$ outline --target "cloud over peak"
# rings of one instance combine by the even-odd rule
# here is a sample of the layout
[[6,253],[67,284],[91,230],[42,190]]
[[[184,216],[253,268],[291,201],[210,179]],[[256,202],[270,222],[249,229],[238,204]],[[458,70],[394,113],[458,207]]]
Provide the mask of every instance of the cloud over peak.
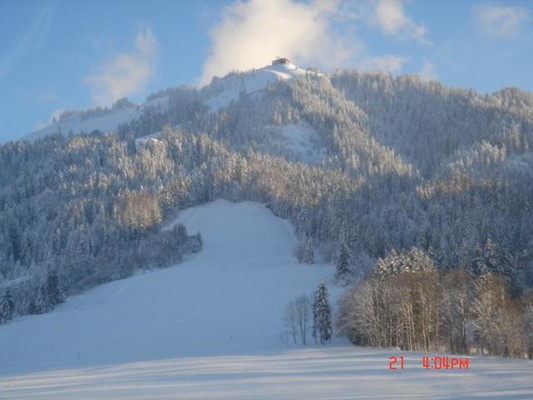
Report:
[[157,40],[151,29],[147,28],[137,34],[135,41],[135,48],[131,51],[118,54],[114,57],[98,67],[96,73],[85,78],[84,81],[89,87],[92,93],[93,101],[96,105],[109,105],[118,99],[128,96],[137,94],[145,88],[155,72],[155,68],[158,44]]
[[227,73],[235,69],[245,70],[266,65],[277,56],[289,57],[300,63],[306,64],[311,63],[317,66],[326,68],[342,64],[351,57],[353,49],[346,45],[332,29],[331,22],[337,8],[337,1],[316,0],[308,3],[302,3],[291,0],[251,0],[246,2],[238,1],[224,9],[222,21],[211,32],[211,47],[209,56],[204,65],[201,83],[207,83],[213,76]]
[[341,0],[311,0],[307,1],[289,0],[237,0],[224,9],[221,21],[210,31],[211,43],[210,50],[204,65],[200,84],[207,84],[213,76],[221,76],[235,70],[243,71],[268,65],[276,56],[287,57],[302,66],[313,66],[328,69],[348,67],[358,67],[364,69],[380,69],[392,72],[400,72],[407,61],[411,60],[409,56],[385,54],[370,55],[357,29],[367,26],[400,40],[411,40],[427,44],[426,31],[424,27],[416,23],[405,13],[403,0],[371,0],[363,1]]

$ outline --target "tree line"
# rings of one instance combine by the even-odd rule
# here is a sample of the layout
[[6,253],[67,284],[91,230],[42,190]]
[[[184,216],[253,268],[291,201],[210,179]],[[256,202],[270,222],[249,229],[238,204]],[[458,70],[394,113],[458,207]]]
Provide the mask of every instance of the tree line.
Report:
[[393,252],[377,262],[375,272],[349,290],[341,299],[337,325],[339,332],[349,338],[354,344],[384,347],[398,347],[404,350],[433,351],[459,353],[477,352],[483,354],[520,358],[533,358],[533,293],[529,292],[519,296],[513,296],[511,285],[505,277],[489,271],[484,271],[480,275],[468,268],[437,269],[432,259],[420,249],[414,248],[402,253]]
[[[392,253],[403,254],[414,246],[430,256],[438,271],[466,266],[475,282],[488,273],[504,278],[514,299],[524,295],[533,284],[533,215],[531,211],[533,159],[529,156],[533,145],[532,94],[514,88],[489,95],[422,82],[415,77],[343,71],[330,77],[308,77],[270,84],[263,92],[250,95],[243,92],[230,106],[210,113],[204,101],[224,89],[224,78],[201,90],[183,87],[163,92],[169,99],[169,110],[147,108],[140,119],[120,127],[116,134],[93,134],[71,137],[53,136],[34,142],[7,143],[0,147],[0,295],[8,292],[13,302],[12,315],[28,313],[53,272],[57,273],[60,291],[68,295],[107,281],[130,276],[135,269],[170,265],[201,246],[201,238],[183,231],[161,231],[161,227],[185,208],[219,198],[257,201],[268,204],[273,213],[292,222],[299,240],[294,254],[305,263],[313,263],[317,249],[330,261],[342,267],[336,280],[344,285],[372,273],[377,262]],[[318,134],[322,161],[306,164],[280,143],[281,131],[288,124],[303,124]],[[141,143],[134,139],[158,132],[157,138]]]
[[301,295],[286,304],[283,320],[286,331],[292,339],[293,344],[298,344],[307,345],[309,332],[310,332],[315,344],[319,343],[323,345],[331,341],[333,334],[333,314],[332,307],[330,303],[328,289],[325,281],[321,280],[314,292],[312,299],[306,294]]

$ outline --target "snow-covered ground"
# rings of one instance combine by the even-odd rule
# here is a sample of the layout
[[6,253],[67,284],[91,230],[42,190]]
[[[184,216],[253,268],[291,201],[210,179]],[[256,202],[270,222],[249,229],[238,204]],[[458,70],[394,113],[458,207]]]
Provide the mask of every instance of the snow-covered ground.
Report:
[[281,130],[282,142],[284,149],[294,155],[294,159],[310,164],[318,164],[326,158],[326,151],[322,139],[316,130],[309,125],[303,122],[296,124],[290,124],[282,127]]
[[511,360],[470,358],[469,370],[426,370],[420,366],[421,353],[405,353],[405,370],[389,370],[389,357],[397,353],[393,351],[359,348],[351,346],[300,349],[291,351],[263,352],[259,349],[248,355],[178,357],[133,363],[100,365],[92,368],[74,368],[0,378],[0,398],[13,400],[18,399],[122,399],[126,400],[191,399],[264,400],[279,399],[304,400],[401,399],[476,399],[529,400],[533,398],[533,367],[531,362]]
[[[66,135],[90,134],[94,131],[105,133],[116,132],[120,125],[129,123],[141,117],[145,111],[149,109],[164,113],[169,109],[169,96],[165,95],[153,98],[138,106],[119,109],[112,109],[98,115],[83,118],[77,113],[53,123],[39,130],[30,133],[22,139],[27,140],[37,140],[46,136],[59,133]],[[220,109],[226,107],[239,98],[239,94],[243,91],[250,95],[255,95],[265,89],[271,83],[281,80],[288,80],[305,75],[318,76],[323,76],[323,74],[314,70],[308,70],[300,68],[290,63],[270,65],[259,69],[242,73],[230,74],[220,79],[220,88],[204,102],[212,113]],[[147,135],[154,134],[154,132],[148,132]]]
[[84,118],[75,115],[51,124],[50,125],[29,134],[24,137],[25,140],[37,140],[52,134],[60,133],[64,135],[72,134],[77,135],[84,133],[89,134],[96,130],[103,133],[116,132],[119,126],[123,124],[129,123],[141,117],[142,113],[147,109],[151,109],[163,112],[168,109],[168,95],[163,97],[152,99],[140,106],[114,110],[110,110],[104,114],[92,117]]
[[221,79],[224,87],[221,92],[207,100],[206,104],[211,112],[215,112],[220,109],[228,106],[233,101],[237,100],[242,90],[250,96],[266,88],[271,83],[281,80],[287,80],[308,74],[322,76],[318,72],[302,69],[290,63],[287,64],[276,64],[245,73],[227,76]]
[[284,343],[281,339],[283,306],[298,295],[312,292],[321,278],[327,278],[334,298],[340,291],[331,284],[332,270],[329,266],[297,264],[291,254],[295,241],[292,227],[284,220],[274,217],[265,206],[247,202],[235,204],[220,200],[183,212],[179,219],[192,232],[201,231],[204,241],[204,251],[174,268],[138,274],[132,278],[107,284],[70,299],[51,313],[39,316],[26,316],[0,327],[0,399],[250,399],[463,398],[533,399],[533,362],[471,358],[469,369],[461,371],[427,370],[421,367],[421,353],[405,353],[405,370],[389,371],[389,355],[399,355],[397,351],[360,348],[341,344],[303,348]]
[[161,136],[161,132],[157,132],[152,134],[141,137],[135,139],[135,146],[137,149],[149,142],[151,141],[155,141],[155,142],[159,141]]

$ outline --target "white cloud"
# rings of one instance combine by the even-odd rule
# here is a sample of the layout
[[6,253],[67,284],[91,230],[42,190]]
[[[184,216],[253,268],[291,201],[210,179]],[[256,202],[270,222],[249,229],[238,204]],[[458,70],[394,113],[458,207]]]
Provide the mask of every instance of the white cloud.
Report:
[[309,3],[303,3],[290,0],[251,0],[247,2],[237,1],[224,10],[222,21],[211,32],[211,47],[209,56],[204,65],[201,83],[206,83],[215,75],[222,75],[236,69],[245,70],[269,64],[277,56],[288,57],[305,66],[309,64],[325,68],[332,68],[344,65],[360,50],[361,45],[355,40],[348,44],[335,33],[331,23],[336,17],[337,1],[316,0]]
[[472,13],[479,28],[488,35],[494,37],[507,38],[518,37],[524,29],[526,24],[529,20],[530,16],[527,9],[520,7],[512,7],[514,6],[503,7],[492,5],[475,5],[472,9]]
[[108,105],[120,98],[137,94],[144,89],[152,77],[155,71],[155,62],[158,44],[155,36],[150,29],[146,29],[138,34],[135,41],[135,50],[119,54],[109,61],[100,66],[95,74],[84,78],[84,82],[90,87],[93,98],[93,102],[97,105]]
[[420,78],[424,80],[430,81],[431,80],[438,80],[438,76],[435,70],[435,66],[434,63],[426,59],[425,59],[422,65],[422,67],[419,73]]
[[[293,0],[254,0],[246,1],[238,0],[224,9],[221,22],[210,31],[211,41],[211,48],[207,59],[203,67],[203,72],[200,82],[205,85],[214,75],[221,76],[234,70],[247,70],[268,65],[276,56],[287,57],[302,66],[313,66],[330,69],[354,66],[364,69],[383,69],[393,72],[399,72],[408,58],[403,56],[381,55],[375,58],[368,55],[365,45],[357,36],[355,23],[364,23],[361,3],[348,0],[316,0],[304,2]],[[423,38],[423,29],[410,21],[402,12],[403,23],[396,30]]]
[[424,43],[429,43],[426,37],[426,29],[421,25],[417,24],[405,14],[403,0],[374,0],[373,5],[372,20],[384,34],[395,37],[402,40],[414,39]]
[[26,34],[17,44],[11,53],[6,57],[0,60],[0,79],[4,78],[17,64],[29,54],[39,49],[47,39],[57,6],[58,6],[58,0],[54,0],[46,3],[41,12],[34,23]]

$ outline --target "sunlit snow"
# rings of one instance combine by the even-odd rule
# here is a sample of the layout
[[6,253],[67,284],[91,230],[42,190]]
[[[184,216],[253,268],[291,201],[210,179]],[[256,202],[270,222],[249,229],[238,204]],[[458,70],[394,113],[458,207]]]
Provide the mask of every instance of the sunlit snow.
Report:
[[303,122],[286,125],[281,128],[282,143],[285,150],[293,156],[291,158],[311,164],[317,164],[324,160],[326,156],[325,148],[322,139],[315,129]]
[[223,78],[224,89],[221,92],[207,100],[206,104],[211,112],[215,112],[220,109],[226,107],[233,101],[237,100],[240,93],[244,91],[247,95],[252,95],[264,89],[271,83],[282,80],[289,80],[295,77],[304,76],[307,74],[321,75],[314,71],[309,71],[298,67],[290,63],[288,64],[276,64],[242,74],[232,75]]
[[109,111],[101,115],[85,118],[74,115],[66,119],[55,122],[44,128],[31,133],[24,137],[25,140],[36,140],[50,135],[59,133],[65,135],[78,135],[83,133],[88,134],[97,131],[104,133],[116,132],[120,125],[129,123],[134,120],[138,119],[147,109],[163,112],[168,110],[168,96],[164,96],[147,101],[142,105]]
[[340,340],[329,346],[293,346],[282,339],[282,316],[285,303],[300,294],[311,293],[321,279],[326,278],[334,299],[341,291],[332,284],[332,267],[323,265],[300,265],[291,255],[295,240],[292,226],[286,221],[276,217],[263,205],[247,202],[235,204],[220,200],[184,211],[179,218],[192,233],[201,231],[205,249],[178,266],[153,272],[139,273],[129,279],[109,283],[72,298],[48,314],[22,317],[0,327],[0,399],[320,399],[395,398],[418,399],[487,397],[505,399],[533,399],[533,362],[472,357],[467,371],[428,371],[421,367],[421,353],[405,353],[405,370],[389,371],[389,356],[400,354],[395,349],[369,349],[350,346]]

